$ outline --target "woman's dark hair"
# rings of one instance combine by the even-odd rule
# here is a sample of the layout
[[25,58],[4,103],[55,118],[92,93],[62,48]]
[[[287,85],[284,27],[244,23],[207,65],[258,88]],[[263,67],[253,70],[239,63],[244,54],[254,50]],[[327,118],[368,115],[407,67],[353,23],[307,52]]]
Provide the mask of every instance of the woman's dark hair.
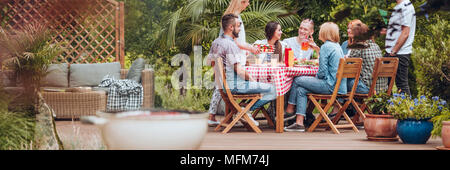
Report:
[[351,29],[354,37],[353,38],[355,42],[363,42],[370,39],[371,37],[369,31],[369,29],[367,25],[363,23],[359,23],[352,27]]
[[[268,41],[273,38],[274,35],[276,30],[277,30],[279,23],[274,21],[268,22],[265,28],[265,34],[266,38]],[[279,61],[284,61],[284,56],[282,54],[282,48],[281,43],[277,40],[274,45],[275,47],[274,54],[278,54],[279,56]]]
[[372,38],[370,34],[369,29],[367,25],[363,23],[356,23],[351,29],[353,36],[353,38],[351,38],[353,43],[349,43],[348,48],[351,49],[363,49],[368,47],[369,45],[365,42],[368,40]]

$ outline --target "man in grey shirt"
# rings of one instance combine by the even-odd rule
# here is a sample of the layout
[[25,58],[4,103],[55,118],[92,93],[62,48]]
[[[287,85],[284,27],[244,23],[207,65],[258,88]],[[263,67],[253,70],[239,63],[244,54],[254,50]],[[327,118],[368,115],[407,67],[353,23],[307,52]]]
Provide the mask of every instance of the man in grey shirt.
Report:
[[[239,35],[240,27],[240,23],[237,16],[233,14],[227,14],[222,17],[222,25],[224,32],[224,34],[220,36],[212,43],[208,59],[212,62],[211,65],[214,66],[215,58],[220,57],[222,58],[224,63],[226,75],[226,80],[232,93],[237,94],[251,94],[258,93],[263,94],[262,99],[257,101],[250,109],[250,110],[247,114],[251,118],[251,113],[258,108],[263,106],[276,98],[276,90],[274,85],[265,83],[257,82],[252,79],[249,75],[245,69],[239,62],[237,58],[241,55],[240,50],[236,43],[235,44],[235,40]],[[216,76],[216,82],[221,82],[218,76]],[[254,122],[258,127],[259,123],[254,120]],[[219,87],[217,88],[221,89],[224,87]]]

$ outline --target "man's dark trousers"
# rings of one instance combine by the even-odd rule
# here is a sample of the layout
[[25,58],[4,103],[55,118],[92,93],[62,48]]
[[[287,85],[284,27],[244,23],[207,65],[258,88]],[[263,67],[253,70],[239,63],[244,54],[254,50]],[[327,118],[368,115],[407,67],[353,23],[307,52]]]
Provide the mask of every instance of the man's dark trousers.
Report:
[[[397,88],[401,90],[401,94],[403,92],[409,95],[410,95],[410,91],[408,81],[408,71],[410,58],[411,54],[398,54],[394,56],[390,56],[390,54],[388,53],[386,53],[385,57],[395,57],[399,59],[399,64],[398,66],[397,73],[395,81]],[[388,82],[390,82],[392,80],[389,78]]]

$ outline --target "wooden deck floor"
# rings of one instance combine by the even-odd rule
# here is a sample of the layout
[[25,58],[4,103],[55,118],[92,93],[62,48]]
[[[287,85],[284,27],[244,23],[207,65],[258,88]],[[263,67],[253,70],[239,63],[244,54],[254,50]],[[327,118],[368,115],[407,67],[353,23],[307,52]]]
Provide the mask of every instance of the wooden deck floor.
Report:
[[[396,142],[381,142],[367,141],[364,129],[360,129],[360,133],[356,133],[351,130],[343,130],[341,134],[334,134],[330,131],[326,131],[308,132],[295,132],[275,133],[273,129],[268,128],[264,123],[262,126],[263,133],[259,134],[249,132],[243,128],[233,128],[229,134],[223,134],[219,132],[214,132],[211,126],[200,148],[202,150],[434,150],[438,146],[442,146],[442,140],[439,138],[431,139],[425,144],[417,145],[407,144],[403,144],[400,140]],[[66,149],[87,150],[106,149],[102,141],[100,134],[100,130],[95,126],[82,124],[78,121],[56,121],[57,129]]]

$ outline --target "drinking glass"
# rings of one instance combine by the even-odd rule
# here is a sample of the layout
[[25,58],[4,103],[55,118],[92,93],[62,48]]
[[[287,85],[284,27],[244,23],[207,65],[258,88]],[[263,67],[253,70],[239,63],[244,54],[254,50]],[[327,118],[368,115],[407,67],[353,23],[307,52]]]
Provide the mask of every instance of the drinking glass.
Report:
[[271,58],[271,65],[272,67],[276,67],[279,61],[278,62],[279,58],[278,54],[272,54],[270,60]]
[[303,41],[301,44],[301,49],[305,51],[309,49],[309,43],[307,41]]

